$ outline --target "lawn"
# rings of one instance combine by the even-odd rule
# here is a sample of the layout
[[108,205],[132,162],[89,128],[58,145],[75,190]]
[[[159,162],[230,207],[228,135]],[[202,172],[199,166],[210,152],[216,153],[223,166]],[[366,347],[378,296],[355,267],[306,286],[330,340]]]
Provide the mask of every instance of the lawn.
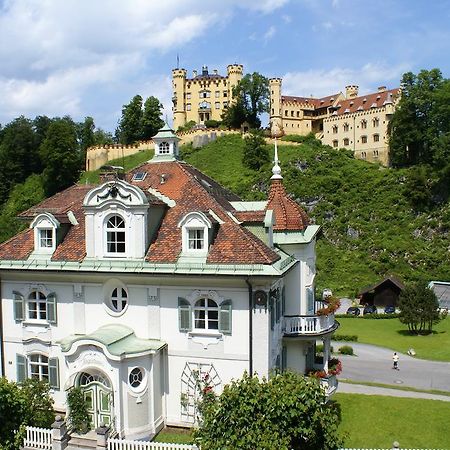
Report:
[[183,428],[170,427],[166,427],[154,438],[154,442],[170,443],[185,444],[192,444],[193,442],[191,430]]
[[345,446],[351,448],[392,448],[393,441],[398,441],[401,448],[427,448],[446,449],[450,448],[450,434],[448,430],[448,421],[450,417],[450,403],[441,401],[352,394],[336,394],[333,398],[341,405],[342,413],[342,422],[340,426],[340,431],[346,433]]
[[348,335],[358,335],[358,342],[372,344],[392,349],[399,352],[406,353],[408,349],[414,348],[417,358],[441,361],[450,361],[450,317],[448,317],[435,326],[432,334],[418,336],[409,334],[406,325],[400,323],[398,319],[382,319],[342,318],[337,318],[341,325],[339,330],[339,334]]

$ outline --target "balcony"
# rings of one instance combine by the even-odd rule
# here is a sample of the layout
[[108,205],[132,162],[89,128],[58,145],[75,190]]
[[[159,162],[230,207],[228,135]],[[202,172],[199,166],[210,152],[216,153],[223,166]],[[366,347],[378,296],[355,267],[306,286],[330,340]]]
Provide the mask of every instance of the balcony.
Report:
[[283,319],[283,332],[286,337],[315,336],[331,333],[337,329],[339,325],[335,320],[334,314],[329,314],[320,316],[316,315],[290,316],[285,316]]

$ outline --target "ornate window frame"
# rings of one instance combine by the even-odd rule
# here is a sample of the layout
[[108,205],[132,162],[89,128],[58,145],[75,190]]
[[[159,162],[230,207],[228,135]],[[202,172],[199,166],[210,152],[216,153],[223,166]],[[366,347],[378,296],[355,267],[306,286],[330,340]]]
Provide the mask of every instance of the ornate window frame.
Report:
[[[212,224],[205,214],[200,212],[190,212],[184,216],[178,225],[182,232],[182,251],[183,255],[196,256],[206,256],[208,252],[210,237],[210,233],[212,228]],[[204,244],[200,246],[195,245],[201,240]]]
[[[111,257],[122,258],[127,256],[127,243],[128,239],[127,226],[127,221],[123,214],[117,211],[113,211],[106,215],[103,224],[103,228],[104,252],[105,256]],[[110,243],[117,245],[123,242],[118,240],[117,233],[124,233],[123,243],[124,245],[124,251],[109,251],[108,247]],[[120,218],[123,224],[123,227],[110,227],[108,226],[111,219],[116,217]],[[110,233],[116,233],[116,237],[114,241],[110,241],[108,237]]]
[[31,223],[30,228],[34,229],[34,252],[40,254],[53,254],[56,249],[57,239],[57,231],[60,226],[60,222],[50,213],[42,213],[35,217]]

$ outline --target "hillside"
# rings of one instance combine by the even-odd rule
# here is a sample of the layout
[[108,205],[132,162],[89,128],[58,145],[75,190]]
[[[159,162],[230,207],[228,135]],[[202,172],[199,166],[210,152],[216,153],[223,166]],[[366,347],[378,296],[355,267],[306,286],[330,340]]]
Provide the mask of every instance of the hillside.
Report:
[[[388,169],[355,159],[345,150],[337,151],[313,141],[300,145],[290,145],[284,142],[278,148],[285,185],[294,198],[304,206],[313,221],[322,226],[322,232],[317,244],[317,285],[319,289],[329,287],[339,295],[354,296],[356,291],[376,281],[383,275],[392,273],[407,281],[449,279],[450,263],[448,259],[448,224],[450,217],[450,209],[448,203],[429,212],[418,214],[412,210],[406,185],[410,169]],[[256,173],[241,166],[243,142],[239,135],[231,135],[219,139],[200,149],[184,148],[183,158],[247,200],[266,198],[270,175],[270,166]]]

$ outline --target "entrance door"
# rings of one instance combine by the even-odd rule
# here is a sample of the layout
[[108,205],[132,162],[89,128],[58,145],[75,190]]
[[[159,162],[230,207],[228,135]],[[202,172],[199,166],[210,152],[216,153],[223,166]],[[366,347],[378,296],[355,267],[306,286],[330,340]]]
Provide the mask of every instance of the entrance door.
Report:
[[83,392],[84,397],[88,406],[88,412],[91,419],[91,423],[94,429],[103,424],[109,426],[112,422],[112,404],[112,391],[110,383],[108,379],[100,373],[94,374],[84,372],[80,374],[78,383]]

